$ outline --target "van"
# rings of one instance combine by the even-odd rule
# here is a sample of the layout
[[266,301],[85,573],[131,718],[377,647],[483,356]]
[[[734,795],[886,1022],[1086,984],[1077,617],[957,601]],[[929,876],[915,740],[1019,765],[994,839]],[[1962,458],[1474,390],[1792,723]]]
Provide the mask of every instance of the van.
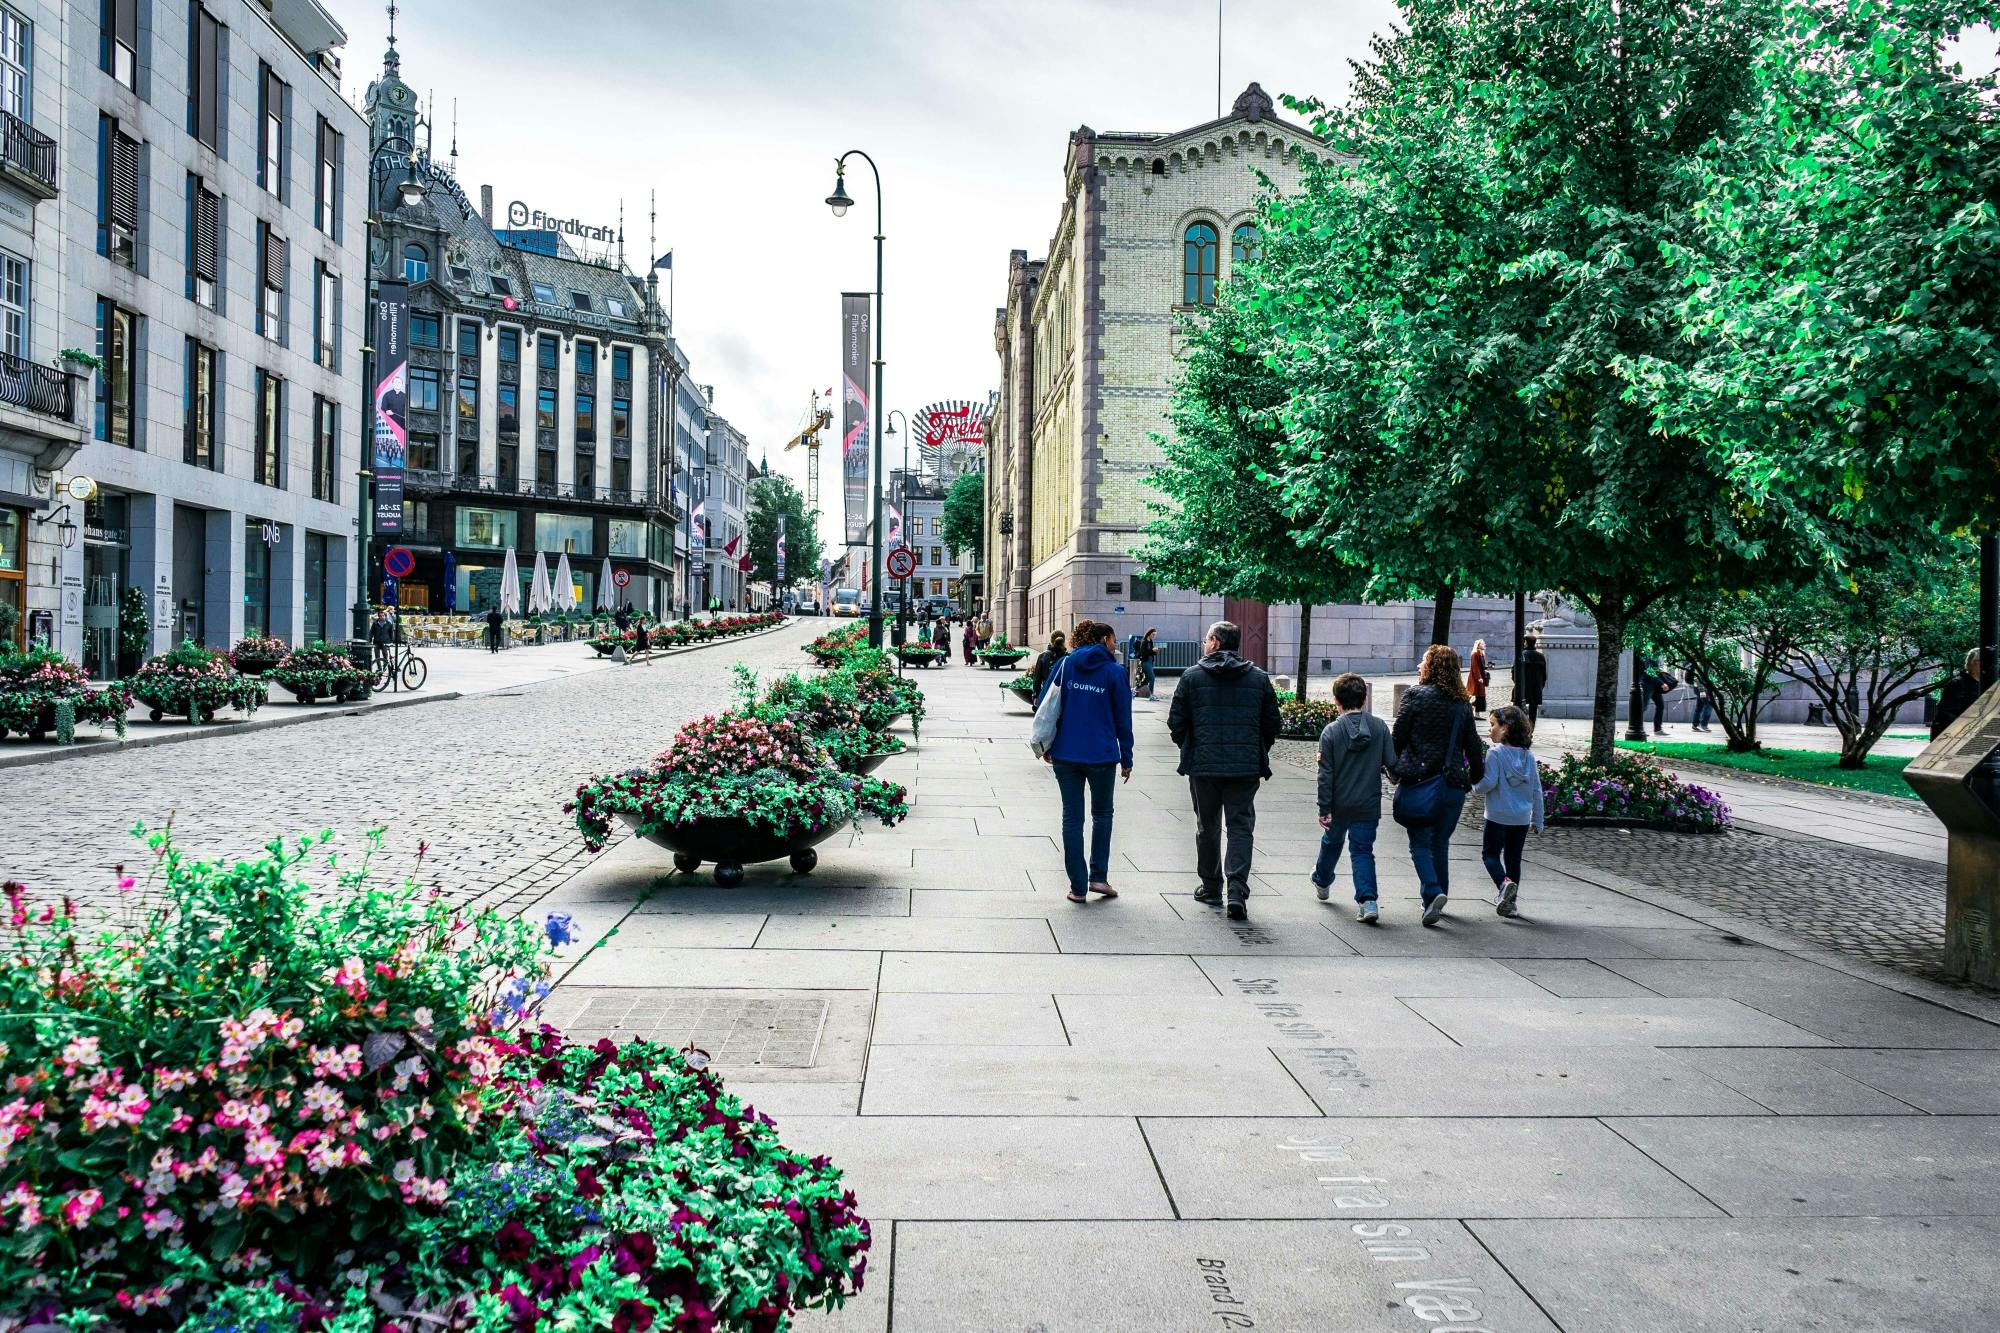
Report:
[[856,617],[862,614],[860,594],[859,589],[849,588],[839,588],[833,593],[832,614],[836,617]]

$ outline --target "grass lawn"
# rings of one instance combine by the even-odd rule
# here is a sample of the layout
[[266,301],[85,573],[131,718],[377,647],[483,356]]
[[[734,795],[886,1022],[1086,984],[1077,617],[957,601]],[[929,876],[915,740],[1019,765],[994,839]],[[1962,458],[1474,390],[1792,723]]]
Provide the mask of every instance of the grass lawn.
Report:
[[1619,742],[1619,748],[1657,756],[1668,761],[1693,761],[1755,774],[1778,776],[1808,782],[1916,800],[1916,795],[1901,775],[1910,759],[1871,754],[1862,770],[1839,769],[1836,753],[1825,751],[1767,748],[1758,754],[1732,753],[1722,744],[1673,742],[1661,743]]

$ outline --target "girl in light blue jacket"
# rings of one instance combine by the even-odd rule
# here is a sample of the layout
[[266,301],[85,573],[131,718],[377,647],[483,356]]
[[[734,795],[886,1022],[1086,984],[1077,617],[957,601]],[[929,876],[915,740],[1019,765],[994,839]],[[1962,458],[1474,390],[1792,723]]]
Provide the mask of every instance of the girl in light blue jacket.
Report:
[[1530,826],[1539,834],[1544,828],[1544,792],[1538,762],[1531,752],[1533,725],[1525,712],[1516,706],[1496,708],[1490,717],[1490,737],[1494,745],[1487,757],[1484,773],[1471,788],[1471,794],[1485,796],[1485,821],[1481,857],[1498,890],[1495,912],[1504,917],[1516,916],[1524,846]]

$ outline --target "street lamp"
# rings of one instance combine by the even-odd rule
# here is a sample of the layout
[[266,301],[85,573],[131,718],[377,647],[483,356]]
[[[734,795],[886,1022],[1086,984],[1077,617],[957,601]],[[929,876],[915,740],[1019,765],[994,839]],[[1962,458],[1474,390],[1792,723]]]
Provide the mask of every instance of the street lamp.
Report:
[[848,157],[859,157],[868,163],[875,181],[877,209],[876,254],[874,386],[871,475],[874,479],[872,503],[871,558],[869,636],[870,647],[881,648],[883,641],[881,606],[883,591],[882,471],[883,383],[883,231],[882,196],[879,169],[865,150],[851,149],[838,157],[836,185],[825,201],[836,217],[842,217],[854,202],[846,192],[844,174]]

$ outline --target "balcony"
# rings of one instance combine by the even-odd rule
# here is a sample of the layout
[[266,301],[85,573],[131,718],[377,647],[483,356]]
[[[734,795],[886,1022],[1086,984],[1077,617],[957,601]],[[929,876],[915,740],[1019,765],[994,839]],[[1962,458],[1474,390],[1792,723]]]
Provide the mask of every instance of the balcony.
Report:
[[57,197],[57,143],[10,112],[0,111],[0,173],[31,194],[49,201]]
[[468,496],[515,497],[586,504],[599,508],[611,507],[638,510],[661,510],[673,508],[658,492],[641,489],[599,487],[592,482],[558,483],[508,477],[474,476],[425,470],[410,470],[406,476],[406,485],[412,492],[428,495],[451,493]]
[[77,387],[84,377],[64,370],[40,364],[0,351],[0,402],[67,424],[74,424]]

